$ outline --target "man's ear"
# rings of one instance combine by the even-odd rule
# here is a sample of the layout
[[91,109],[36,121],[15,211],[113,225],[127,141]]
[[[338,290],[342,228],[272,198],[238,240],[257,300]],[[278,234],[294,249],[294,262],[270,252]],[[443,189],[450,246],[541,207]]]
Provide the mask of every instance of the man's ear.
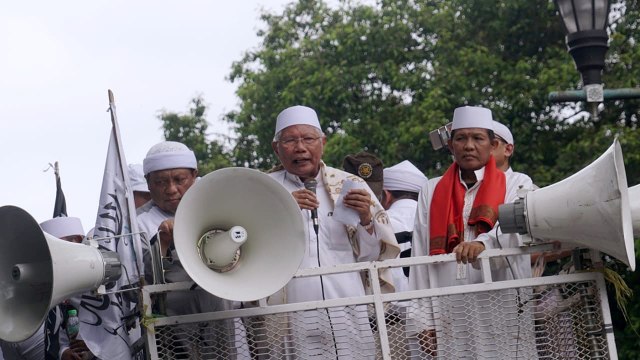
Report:
[[272,141],[271,145],[273,150],[275,154],[279,157],[279,151],[277,146],[277,142],[276,141]]
[[514,149],[514,145],[512,144],[506,144],[505,147],[505,156],[509,157],[509,158],[513,155]]
[[380,202],[384,209],[388,209],[390,200],[391,200],[391,195],[389,191],[384,189],[382,190],[382,194]]
[[494,151],[498,148],[499,144],[500,141],[499,141],[495,136],[491,142],[491,147],[493,152]]

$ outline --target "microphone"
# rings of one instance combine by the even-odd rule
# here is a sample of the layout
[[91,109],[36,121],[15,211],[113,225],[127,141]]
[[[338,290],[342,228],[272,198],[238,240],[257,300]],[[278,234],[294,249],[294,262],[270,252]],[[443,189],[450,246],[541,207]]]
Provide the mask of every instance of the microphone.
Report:
[[[304,185],[306,189],[311,191],[315,194],[316,192],[317,182],[315,179],[311,178],[304,181]],[[311,216],[315,233],[318,235],[319,227],[317,209],[315,208],[311,210]]]

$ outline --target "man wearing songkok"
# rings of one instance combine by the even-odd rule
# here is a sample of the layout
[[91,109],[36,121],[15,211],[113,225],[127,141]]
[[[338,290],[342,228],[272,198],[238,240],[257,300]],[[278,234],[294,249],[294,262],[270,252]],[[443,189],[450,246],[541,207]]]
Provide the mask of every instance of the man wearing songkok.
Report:
[[[411,270],[409,279],[410,289],[426,289],[479,283],[483,282],[483,274],[477,256],[486,249],[509,248],[523,245],[519,234],[503,234],[496,228],[499,204],[516,201],[517,195],[515,191],[519,185],[531,188],[531,180],[518,184],[512,182],[522,180],[506,175],[498,169],[492,153],[499,145],[493,131],[492,112],[486,108],[465,106],[455,109],[449,146],[454,156],[454,162],[442,177],[431,179],[422,189],[418,202],[413,240],[413,256],[434,255],[455,253],[457,262],[448,262],[416,267]],[[526,294],[520,289],[510,289],[487,293],[469,294],[436,297],[432,301],[430,315],[415,315],[417,329],[423,352],[448,358],[472,357],[501,358],[529,358],[535,355],[533,331],[529,311],[523,302]],[[494,281],[526,278],[531,276],[530,259],[528,255],[492,259],[490,272]]]
[[[420,190],[428,181],[427,177],[409,161],[405,160],[398,164],[383,170],[384,177],[382,203],[388,214],[399,245],[401,250],[400,257],[407,257],[411,256],[411,248],[413,231],[418,198]],[[406,291],[408,288],[408,283],[409,267],[394,269],[394,281],[397,291]]]
[[[182,266],[173,243],[174,216],[183,196],[195,182],[198,174],[196,155],[184,144],[172,141],[164,141],[151,147],[143,161],[143,171],[151,196],[151,200],[138,209],[137,219],[143,242],[145,276],[147,283],[161,282],[162,275],[158,268],[159,262],[151,257],[162,253],[162,267],[164,271],[164,281],[168,283],[184,281],[192,281]],[[189,291],[172,291],[166,293],[165,309],[154,309],[170,316],[184,315],[215,311],[228,310],[234,307],[233,302],[218,298],[201,289],[197,288]],[[200,340],[188,340],[174,336],[167,349],[174,348],[183,355],[196,356],[194,346],[205,346],[218,354],[225,354],[225,347],[228,355],[223,358],[234,358],[233,349],[233,333],[226,336],[218,335],[233,332],[234,324],[225,322],[215,322],[221,329],[208,329],[206,339],[196,333],[190,334]],[[192,325],[189,329],[186,325],[182,330],[186,332],[198,332]]]
[[[48,360],[59,359],[74,359],[91,358],[92,354],[78,333],[75,338],[70,339],[66,330],[69,310],[80,311],[80,295],[67,299],[50,310],[45,323],[45,352],[44,359]],[[74,243],[81,243],[84,237],[84,230],[80,219],[75,217],[57,217],[43,222],[39,225],[43,231],[57,238]]]
[[133,192],[134,198],[134,202],[136,209],[140,208],[142,206],[151,199],[151,196],[147,184],[146,180],[144,176],[143,167],[141,164],[128,164],[128,173],[131,187]]
[[[282,111],[277,118],[272,148],[282,163],[269,175],[290,192],[300,207],[305,228],[307,249],[300,268],[328,267],[332,265],[395,258],[399,251],[387,214],[373,193],[358,176],[327,166],[321,159],[326,141],[315,110],[305,106],[292,106]],[[328,309],[310,310],[294,314],[290,318],[294,352],[297,358],[322,359],[374,358],[376,352],[366,305],[332,307]],[[355,271],[349,273],[292,279],[282,291],[270,297],[272,303],[287,303],[364,296],[370,280]],[[347,226],[333,216],[342,187],[349,182],[355,186],[343,197],[343,205],[357,213],[357,221]],[[383,273],[380,280],[383,290],[389,292],[395,291],[389,273]],[[317,184],[316,192],[304,188],[307,180],[315,180]],[[316,233],[311,213],[313,209],[317,209],[318,233]],[[271,343],[267,345],[274,351],[278,344]]]
[[373,154],[363,151],[353,154],[347,155],[343,160],[343,169],[347,172],[358,176],[364,180],[372,191],[378,200],[381,201],[382,197],[383,179],[383,170],[384,166],[381,160]]

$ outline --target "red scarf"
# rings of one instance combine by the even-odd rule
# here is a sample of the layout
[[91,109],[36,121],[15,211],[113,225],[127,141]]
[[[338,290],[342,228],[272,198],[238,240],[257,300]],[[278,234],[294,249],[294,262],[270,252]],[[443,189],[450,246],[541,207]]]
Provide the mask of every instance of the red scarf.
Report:
[[[435,255],[451,253],[454,247],[464,240],[463,208],[466,189],[460,181],[458,164],[454,162],[448,169],[436,186],[430,208],[430,247],[429,255]],[[487,232],[492,229],[498,219],[498,206],[504,203],[506,191],[506,178],[503,172],[496,168],[494,157],[491,155],[489,160],[485,167],[484,177],[474,201],[467,225],[476,226],[476,235]]]

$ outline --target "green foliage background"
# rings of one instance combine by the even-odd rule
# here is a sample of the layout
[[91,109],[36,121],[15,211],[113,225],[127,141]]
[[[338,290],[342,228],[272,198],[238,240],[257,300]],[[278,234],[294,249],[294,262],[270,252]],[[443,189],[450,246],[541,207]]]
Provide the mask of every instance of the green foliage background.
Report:
[[[318,113],[328,138],[324,159],[329,165],[340,167],[346,154],[364,150],[377,154],[388,166],[408,159],[429,176],[440,175],[451,161],[445,153],[432,151],[427,132],[448,123],[456,106],[479,105],[492,109],[494,118],[508,125],[515,136],[516,152],[512,165],[518,171],[529,174],[537,185],[545,186],[563,179],[586,166],[609,147],[617,134],[622,144],[629,186],[640,183],[640,140],[638,136],[639,100],[610,101],[602,105],[598,120],[583,111],[583,104],[555,104],[548,101],[548,92],[580,88],[580,77],[566,48],[560,18],[552,0],[378,0],[375,5],[364,5],[354,1],[343,1],[333,9],[320,0],[300,0],[291,4],[281,13],[265,13],[260,17],[265,27],[258,33],[263,43],[233,64],[229,79],[238,84],[237,94],[241,102],[240,108],[224,116],[237,133],[236,145],[228,151],[219,142],[207,140],[202,99],[194,99],[189,115],[161,114],[166,139],[180,139],[195,150],[201,163],[202,174],[229,165],[268,169],[278,162],[270,146],[277,114],[288,106],[301,104],[313,107]],[[638,1],[612,0],[609,30],[611,37],[604,77],[605,88],[638,87],[640,62]],[[626,325],[612,302],[620,358],[640,358],[640,342],[635,332],[640,328],[640,306],[633,298],[629,304],[630,322]],[[638,276],[620,268],[625,280],[638,292]]]

